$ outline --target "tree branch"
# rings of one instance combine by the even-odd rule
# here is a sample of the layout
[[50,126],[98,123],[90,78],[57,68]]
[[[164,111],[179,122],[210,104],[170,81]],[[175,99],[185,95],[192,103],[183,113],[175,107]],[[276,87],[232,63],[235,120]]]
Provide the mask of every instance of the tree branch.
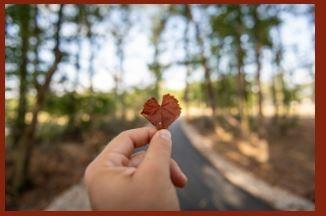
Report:
[[53,63],[50,67],[45,76],[45,79],[43,84],[40,88],[38,92],[40,95],[41,93],[40,97],[42,98],[44,94],[48,89],[51,81],[54,74],[57,69],[58,64],[61,62],[63,55],[59,48],[60,46],[60,35],[62,24],[63,10],[64,6],[65,5],[61,4],[58,13],[58,20],[56,26],[57,29],[54,37],[55,39],[55,44],[53,52],[54,50],[55,59]]

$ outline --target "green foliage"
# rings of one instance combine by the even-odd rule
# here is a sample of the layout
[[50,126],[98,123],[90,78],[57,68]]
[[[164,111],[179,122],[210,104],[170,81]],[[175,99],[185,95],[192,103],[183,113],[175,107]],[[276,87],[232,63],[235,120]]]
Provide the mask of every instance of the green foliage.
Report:
[[17,99],[11,98],[13,99],[6,99],[5,102],[5,114],[6,122],[7,124],[11,124],[13,122],[16,109],[17,109],[18,102]]
[[290,107],[292,101],[293,102],[299,102],[301,101],[301,97],[300,94],[302,90],[302,86],[300,85],[296,85],[292,87],[286,86],[284,86],[283,91],[283,103],[286,107]]
[[237,92],[235,78],[234,76],[230,74],[225,74],[227,75],[222,74],[216,82],[216,85],[215,83],[218,99],[218,106],[222,108],[227,108],[236,107],[236,102]]
[[[115,101],[112,94],[104,93],[82,94],[78,94],[71,92],[64,94],[60,96],[53,94],[48,95],[45,104],[44,110],[52,115],[59,116],[68,116],[73,115],[77,113],[82,114],[87,114],[90,106],[92,107],[93,114],[108,114],[106,115],[112,114],[115,110]],[[92,98],[92,104],[89,104],[89,98]]]
[[[243,12],[245,5],[244,7],[239,5],[224,5],[222,6],[216,6],[219,12],[216,16],[211,16],[210,21],[210,23],[212,27],[212,31],[213,35],[223,38],[227,38],[228,37],[232,38],[232,43],[236,45],[239,41],[236,39],[240,37],[244,32],[245,34],[246,27],[245,29]],[[232,25],[229,24],[232,23]]]
[[93,99],[94,103],[90,105],[93,107],[93,109],[92,110],[94,114],[104,115],[108,115],[112,114],[115,110],[115,99],[112,94],[104,93],[95,93],[95,94],[84,97],[82,101],[83,102],[82,107],[85,107],[90,104],[88,104],[84,102],[88,101],[88,97],[93,97]]
[[37,131],[36,137],[36,141],[41,142],[42,142],[42,145],[45,146],[52,143],[60,138],[66,133],[66,129],[65,125],[62,125],[50,120],[51,121],[44,122],[39,125],[39,129]]
[[196,105],[197,105],[203,102],[205,97],[203,91],[203,86],[201,82],[194,82],[189,84],[189,93],[188,97],[191,104]]
[[60,116],[65,115],[69,115],[76,112],[77,111],[77,107],[79,107],[80,103],[75,95],[76,94],[68,93],[61,96],[58,96],[52,93],[47,95],[45,104],[44,109],[47,112],[53,115]]
[[155,96],[155,90],[151,87],[153,86],[149,86],[145,87],[135,87],[133,88],[125,94],[125,106],[131,110],[135,112],[136,116],[140,112],[142,108],[145,101],[151,97]]
[[[279,27],[282,20],[280,7],[276,5],[224,5],[172,5],[160,6],[151,18],[149,28],[146,32],[153,54],[151,59],[144,59],[154,78],[153,84],[145,87],[140,86],[124,89],[124,63],[128,57],[126,50],[133,35],[134,26],[138,23],[133,21],[135,11],[133,6],[121,5],[104,6],[94,5],[65,5],[63,23],[68,30],[71,26],[72,32],[62,34],[61,50],[64,54],[64,65],[70,65],[76,68],[76,74],[69,76],[62,70],[58,70],[59,76],[67,79],[62,82],[58,81],[59,86],[65,85],[82,88],[82,93],[77,93],[75,88],[71,92],[54,90],[46,95],[45,107],[41,109],[53,117],[67,117],[78,124],[86,126],[90,123],[80,116],[110,116],[124,109],[139,112],[145,100],[153,96],[159,98],[166,92],[172,92],[167,89],[162,89],[162,82],[167,68],[176,66],[189,67],[189,72],[185,78],[189,83],[188,95],[189,105],[197,106],[209,104],[209,97],[203,81],[192,81],[193,72],[204,70],[200,46],[196,38],[196,23],[198,23],[203,42],[203,52],[207,58],[206,66],[208,66],[214,92],[216,96],[217,111],[221,109],[227,110],[238,107],[238,98],[244,99],[244,106],[251,107],[256,106],[255,95],[252,87],[255,83],[252,74],[247,71],[247,65],[256,64],[253,60],[254,53],[258,46],[262,49],[275,49],[275,38],[270,31]],[[21,58],[24,52],[22,46],[23,37],[28,39],[26,70],[26,86],[27,108],[26,113],[30,113],[35,100],[35,94],[37,90],[36,81],[42,84],[45,74],[51,65],[50,58],[43,58],[43,53],[52,55],[55,31],[56,15],[58,8],[50,5],[17,5],[9,4],[5,6],[6,18],[6,45],[5,49],[6,61],[6,79],[11,79],[17,81],[19,86],[19,77]],[[88,86],[82,86],[78,77],[89,64],[88,72],[89,78],[97,72],[92,68],[96,58],[97,48],[101,48],[101,41],[108,34],[113,43],[116,65],[107,71],[113,71],[115,86],[114,91],[102,93],[98,92],[87,93]],[[280,93],[280,106],[290,107],[292,101],[299,101],[302,97],[302,91],[300,86],[290,86],[284,82],[284,88],[277,88],[275,94]],[[6,121],[11,122],[18,106],[17,99],[6,100]],[[182,49],[185,54],[167,63],[162,61],[172,45],[177,49]],[[87,59],[89,63],[84,64],[82,52],[78,53],[78,49],[83,49],[85,41],[90,46],[94,59]],[[182,27],[174,32],[181,37],[171,40],[177,44],[170,44],[170,39],[166,37],[175,23]],[[283,51],[280,46],[275,56],[276,60],[271,63],[278,66],[282,65]],[[246,79],[240,89],[244,94],[240,93],[237,77],[241,73]],[[306,12],[312,19],[314,14],[314,6],[308,6]],[[16,87],[7,85],[5,91],[12,92],[17,91]],[[183,94],[181,90],[173,93],[181,99]],[[278,85],[285,80],[281,78],[275,81]],[[72,51],[71,47],[77,45],[77,51]],[[288,71],[283,71],[285,78]],[[35,60],[38,52],[39,60]],[[199,80],[204,78],[203,72]]]
[[271,48],[273,46],[270,32],[273,27],[280,25],[281,21],[273,6],[267,5],[251,5],[253,6],[249,6],[248,15],[249,19],[251,23],[251,26],[249,26],[249,32],[250,40],[255,44],[259,43],[259,45],[263,47],[264,46]]

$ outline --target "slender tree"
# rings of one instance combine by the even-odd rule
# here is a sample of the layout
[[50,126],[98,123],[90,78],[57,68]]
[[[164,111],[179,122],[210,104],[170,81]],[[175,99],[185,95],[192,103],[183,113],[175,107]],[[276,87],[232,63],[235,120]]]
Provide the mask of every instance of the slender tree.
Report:
[[205,51],[205,46],[204,42],[205,38],[202,34],[202,30],[201,30],[199,21],[195,20],[193,16],[193,13],[189,5],[185,5],[188,16],[190,20],[193,24],[195,28],[195,36],[199,49],[199,56],[200,62],[204,70],[204,80],[205,88],[207,92],[207,96],[212,113],[213,117],[217,115],[217,111],[216,106],[217,108],[216,102],[217,98],[213,87],[211,75],[211,69],[209,65],[209,58],[206,56]]
[[32,9],[30,5],[22,5],[14,7],[14,13],[18,16],[16,17],[20,31],[19,30],[19,35],[21,39],[21,53],[19,67],[19,92],[18,99],[17,114],[13,128],[13,146],[17,145],[21,135],[26,127],[25,118],[27,110],[27,105],[28,81],[27,82],[28,73],[27,69],[28,65],[28,53],[30,46],[30,40],[32,32],[31,33],[32,20],[31,15],[32,17]]
[[192,72],[194,64],[198,64],[198,61],[196,62],[191,54],[190,45],[191,47],[190,34],[190,30],[193,25],[191,10],[191,8],[187,5],[172,5],[169,9],[169,13],[174,16],[181,17],[183,21],[184,25],[184,29],[182,37],[183,48],[184,56],[182,60],[177,62],[176,65],[181,65],[185,67],[185,86],[183,94],[183,99],[185,103],[186,110],[186,118],[189,118],[189,113],[190,91],[190,85],[189,78]]
[[189,32],[190,26],[190,12],[189,7],[185,6],[183,11],[182,14],[184,17],[184,24],[185,26],[183,36],[183,46],[185,55],[184,57],[184,61],[186,69],[185,85],[184,94],[184,99],[186,107],[186,117],[189,118],[189,78],[191,74],[192,70],[191,64],[190,63],[191,59],[190,54]]
[[17,146],[15,158],[15,166],[13,182],[13,191],[18,192],[26,181],[28,176],[28,170],[32,153],[35,136],[35,132],[37,127],[38,121],[38,116],[44,104],[45,97],[48,90],[54,74],[57,70],[58,65],[61,61],[63,55],[60,49],[60,44],[61,38],[60,34],[63,20],[63,10],[64,6],[60,5],[58,10],[57,19],[55,26],[54,44],[55,44],[53,51],[54,53],[54,61],[47,71],[44,76],[44,80],[42,84],[38,84],[39,88],[37,90],[35,103],[33,107],[32,114],[32,119],[30,124],[26,128],[22,134]]
[[272,79],[272,84],[271,88],[272,94],[272,98],[274,110],[274,119],[277,121],[280,114],[281,104],[282,100],[280,97],[282,96],[283,88],[283,74],[281,64],[282,52],[282,48],[280,47],[275,47],[274,50],[274,60],[275,66],[274,73]]
[[[273,12],[269,9],[274,9],[269,6],[263,5],[251,5],[249,8],[249,14],[248,12],[249,17],[253,23],[253,27],[249,29],[249,34],[253,47],[256,66],[256,80],[258,104],[258,117],[260,124],[263,122],[263,94],[261,80],[262,61],[263,55],[263,50],[266,46],[266,48],[272,48],[271,31],[274,26],[279,24],[279,18],[274,14],[270,12]],[[264,14],[264,16],[261,15]]]
[[96,52],[98,52],[99,46],[97,40],[98,40],[98,36],[94,30],[94,25],[98,22],[103,18],[100,13],[100,8],[96,5],[85,5],[80,9],[84,11],[84,19],[83,19],[86,32],[86,37],[88,41],[90,51],[88,68],[89,84],[88,110],[89,116],[89,121],[91,126],[93,126],[94,110],[94,83],[93,85],[95,72],[94,68],[94,64],[96,55]]
[[280,115],[280,114],[284,113],[284,96],[285,88],[284,74],[285,72],[283,67],[282,66],[282,61],[284,54],[284,48],[283,44],[281,40],[281,31],[280,26],[276,26],[277,39],[274,43],[274,47],[273,51],[275,68],[273,77],[272,90],[273,94],[274,112],[274,119],[277,121]]
[[[212,31],[217,35],[222,38],[231,38],[231,52],[235,59],[235,63],[237,74],[236,78],[238,97],[238,112],[240,117],[242,133],[248,130],[248,119],[247,115],[245,111],[246,107],[246,86],[244,68],[246,51],[245,50],[241,39],[243,35],[245,35],[247,31],[247,27],[244,20],[245,14],[244,12],[245,6],[235,5],[225,5],[220,7],[220,12],[217,16],[212,16],[211,19]],[[232,25],[229,24],[232,23]]]
[[111,19],[111,31],[116,49],[116,54],[118,61],[118,68],[117,72],[114,76],[115,85],[114,90],[115,96],[120,99],[120,104],[121,117],[125,119],[126,112],[125,103],[125,99],[122,86],[124,78],[125,70],[124,65],[126,57],[126,53],[125,49],[127,44],[128,35],[131,30],[132,24],[130,16],[131,14],[131,10],[130,6],[122,5],[114,7],[115,13],[116,11],[120,19]]
[[161,64],[160,61],[160,56],[162,52],[161,46],[162,44],[162,35],[165,29],[166,24],[168,20],[169,15],[167,9],[163,9],[160,13],[154,15],[152,22],[150,42],[154,49],[153,57],[152,61],[149,65],[149,70],[153,73],[155,78],[154,87],[153,93],[156,98],[158,98],[160,94],[160,88],[163,76],[162,74],[164,69],[166,68],[166,66]]

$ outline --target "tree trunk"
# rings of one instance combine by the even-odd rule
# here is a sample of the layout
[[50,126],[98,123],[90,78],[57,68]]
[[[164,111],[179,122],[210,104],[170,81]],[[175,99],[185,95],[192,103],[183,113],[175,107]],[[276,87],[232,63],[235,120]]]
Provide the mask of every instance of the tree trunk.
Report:
[[159,68],[157,68],[155,74],[155,80],[154,93],[154,97],[158,99],[159,98],[160,98],[161,82],[161,69]]
[[281,65],[282,51],[282,46],[280,43],[279,48],[276,49],[275,58],[275,62],[277,70],[275,83],[276,89],[276,98],[277,104],[278,114],[284,115],[285,112],[284,97],[285,86],[284,81],[284,73]]
[[35,58],[33,63],[34,67],[33,79],[33,83],[36,90],[37,90],[41,87],[37,78],[39,73],[39,62],[40,64],[39,55],[40,39],[39,35],[40,31],[38,23],[38,7],[36,4],[34,7],[34,15],[33,13],[34,19],[34,29],[33,36],[36,42],[35,44],[34,51]]
[[16,163],[14,181],[13,183],[14,191],[18,191],[23,185],[27,178],[28,171],[29,165],[30,160],[34,142],[35,134],[38,122],[38,115],[44,103],[45,97],[48,91],[51,79],[53,75],[57,68],[57,66],[61,60],[62,56],[59,52],[56,56],[55,61],[49,70],[46,75],[46,80],[44,84],[37,93],[37,100],[32,113],[32,120],[30,125],[26,129],[23,135],[19,141],[18,148],[16,156]]
[[261,83],[261,46],[258,41],[255,48],[255,56],[257,69],[256,74],[257,93],[258,103],[258,113],[259,123],[262,123],[264,117],[263,112],[263,106],[262,108],[263,101],[263,97]]
[[27,101],[26,97],[27,93],[27,73],[28,57],[27,55],[29,47],[30,30],[30,6],[25,5],[19,7],[19,19],[21,43],[21,61],[19,67],[20,68],[19,73],[19,95],[17,111],[17,115],[12,129],[13,133],[13,145],[16,146],[26,126],[25,122],[25,118],[27,107]]
[[57,69],[57,67],[60,62],[62,58],[62,54],[59,49],[60,39],[60,33],[62,21],[63,11],[63,5],[61,5],[58,14],[58,20],[56,26],[55,43],[54,52],[55,56],[55,60],[54,62],[45,75],[45,79],[43,84],[37,91],[36,99],[36,103],[33,109],[32,114],[32,121],[30,125],[26,128],[23,134],[18,143],[17,150],[15,157],[15,167],[13,183],[13,191],[17,193],[21,189],[23,185],[26,181],[28,177],[28,171],[34,143],[35,134],[38,122],[38,115],[43,106],[46,94],[47,93],[53,76]]
[[[119,66],[119,71],[120,75],[119,84],[121,86],[124,79],[124,62],[125,56],[123,46],[123,41],[121,37],[120,43],[118,44],[118,48]],[[121,114],[121,118],[124,119],[126,118],[126,114],[125,99],[123,92],[120,92],[120,97],[119,95],[120,101],[121,108],[120,106]]]
[[[71,98],[72,102],[74,105],[74,109],[77,108],[76,98],[77,94],[77,90],[79,83],[79,75],[81,66],[80,65],[80,57],[81,59],[80,50],[82,49],[81,38],[80,40],[81,27],[79,26],[78,28],[76,40],[77,42],[77,51],[75,55],[75,66],[76,72],[74,81],[73,86],[73,88],[71,92]],[[68,124],[68,131],[74,132],[73,131],[75,130],[77,123],[76,124],[77,118],[77,113],[73,111],[69,117]]]
[[187,77],[189,77],[190,73],[190,69],[188,68],[187,67],[186,76],[185,86],[184,93],[184,98],[185,106],[185,110],[186,114],[185,112],[186,119],[189,119],[190,115],[189,114],[189,83]]
[[278,81],[280,85],[279,98],[279,100],[281,105],[281,109],[282,111],[281,115],[286,115],[286,109],[287,109],[285,104],[284,101],[284,93],[286,89],[284,88],[286,88],[284,80],[284,72],[280,65],[279,68]]
[[195,30],[196,40],[199,46],[200,52],[200,57],[202,65],[204,69],[205,86],[207,91],[207,96],[212,113],[213,118],[214,117],[217,115],[216,110],[216,102],[215,91],[214,91],[211,79],[211,71],[208,65],[208,60],[206,56],[205,57],[204,43],[203,39],[200,34],[200,31],[199,24],[193,20],[193,18],[191,12],[190,13],[190,18],[194,24],[195,26]]
[[94,114],[94,108],[93,110],[94,104],[94,89],[93,85],[94,71],[94,58],[95,56],[92,36],[89,36],[90,53],[89,62],[88,72],[90,85],[89,86],[89,90],[88,103],[89,122],[90,126],[93,126]]
[[209,102],[212,112],[212,116],[215,117],[216,115],[216,101],[215,94],[211,80],[211,74],[209,66],[208,68],[207,60],[204,56],[202,59],[203,68],[204,66],[205,83],[207,90],[207,94]]
[[277,74],[274,74],[272,80],[272,84],[271,88],[272,94],[272,98],[274,109],[274,120],[276,120],[277,122],[279,115],[279,102],[277,96],[278,92],[277,85]]
[[245,110],[245,96],[246,98],[245,89],[245,79],[244,74],[242,70],[243,66],[243,60],[244,52],[242,47],[240,38],[238,38],[237,45],[237,71],[238,99],[238,111],[240,118],[241,130],[243,133],[248,131],[248,119]]
[[184,100],[185,104],[186,118],[189,119],[189,77],[191,73],[191,70],[189,62],[190,61],[189,50],[189,40],[188,36],[189,28],[189,21],[188,19],[189,15],[189,11],[185,13],[188,15],[186,18],[185,28],[183,38],[184,36],[184,50],[185,54],[186,72],[185,83],[184,96]]
[[28,178],[28,171],[33,145],[36,127],[37,127],[38,117],[39,107],[39,103],[37,102],[32,115],[32,119],[31,123],[26,129],[23,135],[19,141],[15,156],[15,170],[13,182],[13,186],[14,192],[18,192],[21,189]]
[[90,85],[89,83],[89,94],[90,94],[88,98],[88,105],[89,123],[91,127],[93,125],[94,111],[93,107],[94,105],[94,94],[93,96],[94,90],[93,85],[94,69],[94,65],[95,51],[96,47],[94,45],[95,42],[94,37],[93,30],[90,21],[89,16],[86,12],[85,19],[87,30],[87,37],[89,45],[90,52],[89,61],[88,73]]
[[161,85],[162,79],[162,66],[159,61],[159,45],[158,41],[155,45],[154,43],[154,53],[152,69],[153,72],[155,77],[154,92],[154,97],[158,99],[160,96]]

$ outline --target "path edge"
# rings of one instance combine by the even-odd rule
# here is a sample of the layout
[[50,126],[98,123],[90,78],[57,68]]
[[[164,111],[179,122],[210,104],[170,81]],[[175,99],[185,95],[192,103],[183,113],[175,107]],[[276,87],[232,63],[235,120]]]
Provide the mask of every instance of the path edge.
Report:
[[44,210],[47,211],[91,211],[91,206],[88,195],[86,187],[82,179],[80,182],[72,186],[64,191],[60,194],[55,197]]
[[244,169],[236,165],[227,159],[223,156],[212,150],[213,143],[210,139],[199,134],[199,132],[191,125],[187,123],[185,119],[181,118],[180,121],[180,127],[187,137],[192,145],[206,158],[210,161],[215,168],[220,171],[220,172],[228,181],[256,197],[261,199],[273,206],[276,210],[295,211],[299,210],[304,211],[315,211],[315,204],[309,200],[303,197],[301,197],[286,190],[277,186],[272,185],[263,180],[256,177],[252,174]]

